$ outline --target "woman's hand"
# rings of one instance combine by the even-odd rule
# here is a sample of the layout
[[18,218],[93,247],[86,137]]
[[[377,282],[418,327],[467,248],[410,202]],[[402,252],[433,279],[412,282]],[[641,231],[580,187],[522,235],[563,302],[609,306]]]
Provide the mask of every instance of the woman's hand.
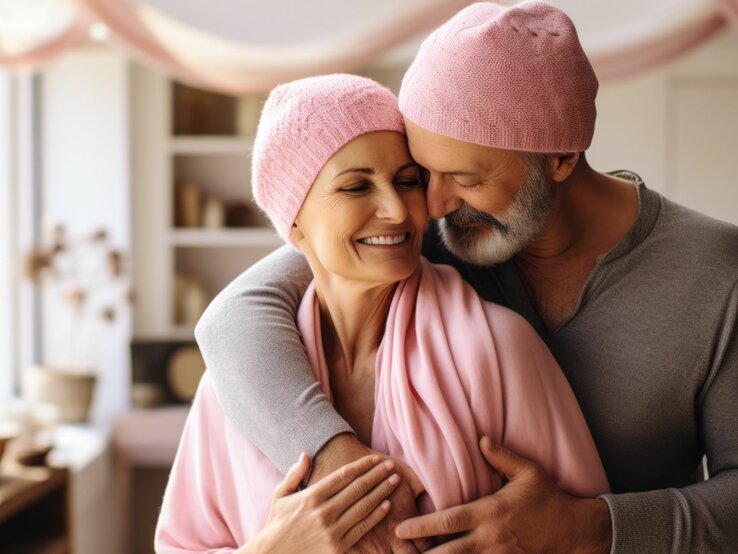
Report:
[[284,479],[274,491],[271,508],[265,528],[238,553],[254,552],[265,553],[277,552],[281,554],[342,553],[349,549],[389,513],[391,502],[387,499],[401,482],[399,475],[393,472],[395,465],[392,460],[381,461],[379,456],[366,456],[333,472],[303,491],[297,492],[299,485],[307,475],[310,467],[310,457],[303,452],[298,462],[288,472]]

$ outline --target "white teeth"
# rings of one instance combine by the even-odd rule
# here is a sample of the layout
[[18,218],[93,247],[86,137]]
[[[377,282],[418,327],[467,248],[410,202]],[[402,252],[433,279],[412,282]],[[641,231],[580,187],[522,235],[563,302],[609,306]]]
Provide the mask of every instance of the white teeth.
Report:
[[400,235],[388,236],[379,236],[364,238],[359,241],[363,243],[369,245],[392,245],[401,243],[407,240],[409,233],[404,233]]

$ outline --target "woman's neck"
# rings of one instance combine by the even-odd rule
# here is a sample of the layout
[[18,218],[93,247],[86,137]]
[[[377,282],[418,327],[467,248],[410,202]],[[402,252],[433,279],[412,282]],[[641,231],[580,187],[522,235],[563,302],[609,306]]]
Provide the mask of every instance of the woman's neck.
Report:
[[320,308],[324,352],[331,371],[345,371],[349,377],[356,368],[368,367],[363,362],[370,358],[372,362],[383,337],[387,317],[396,283],[373,286],[348,280],[335,276],[315,276],[316,293]]

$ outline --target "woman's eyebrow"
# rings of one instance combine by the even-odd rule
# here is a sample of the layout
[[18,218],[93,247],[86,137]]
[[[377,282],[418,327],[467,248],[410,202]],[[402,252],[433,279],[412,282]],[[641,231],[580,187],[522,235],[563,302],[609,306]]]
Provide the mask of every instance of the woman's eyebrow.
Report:
[[364,167],[362,168],[350,168],[342,171],[333,176],[333,180],[334,179],[344,174],[353,172],[369,174],[374,174],[374,169],[372,168],[368,168]]

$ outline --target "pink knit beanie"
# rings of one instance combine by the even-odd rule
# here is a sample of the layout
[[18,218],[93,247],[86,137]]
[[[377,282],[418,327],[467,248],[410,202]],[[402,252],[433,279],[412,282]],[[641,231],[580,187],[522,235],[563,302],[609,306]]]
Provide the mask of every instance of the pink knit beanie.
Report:
[[407,119],[427,130],[463,141],[506,149],[554,153],[586,151],[592,140],[596,114],[595,103],[598,81],[578,39],[576,30],[568,16],[559,9],[539,1],[525,1],[512,7],[505,7],[489,2],[476,3],[465,8],[431,34],[423,43],[414,61],[404,76],[399,97],[400,109]]
[[346,74],[333,74],[302,79],[281,85],[272,90],[263,108],[255,139],[252,160],[252,190],[256,202],[270,218],[279,234],[288,242],[290,230],[313,182],[324,165],[341,147],[362,134],[384,130],[404,132],[404,122],[395,97],[391,91],[368,78]]

